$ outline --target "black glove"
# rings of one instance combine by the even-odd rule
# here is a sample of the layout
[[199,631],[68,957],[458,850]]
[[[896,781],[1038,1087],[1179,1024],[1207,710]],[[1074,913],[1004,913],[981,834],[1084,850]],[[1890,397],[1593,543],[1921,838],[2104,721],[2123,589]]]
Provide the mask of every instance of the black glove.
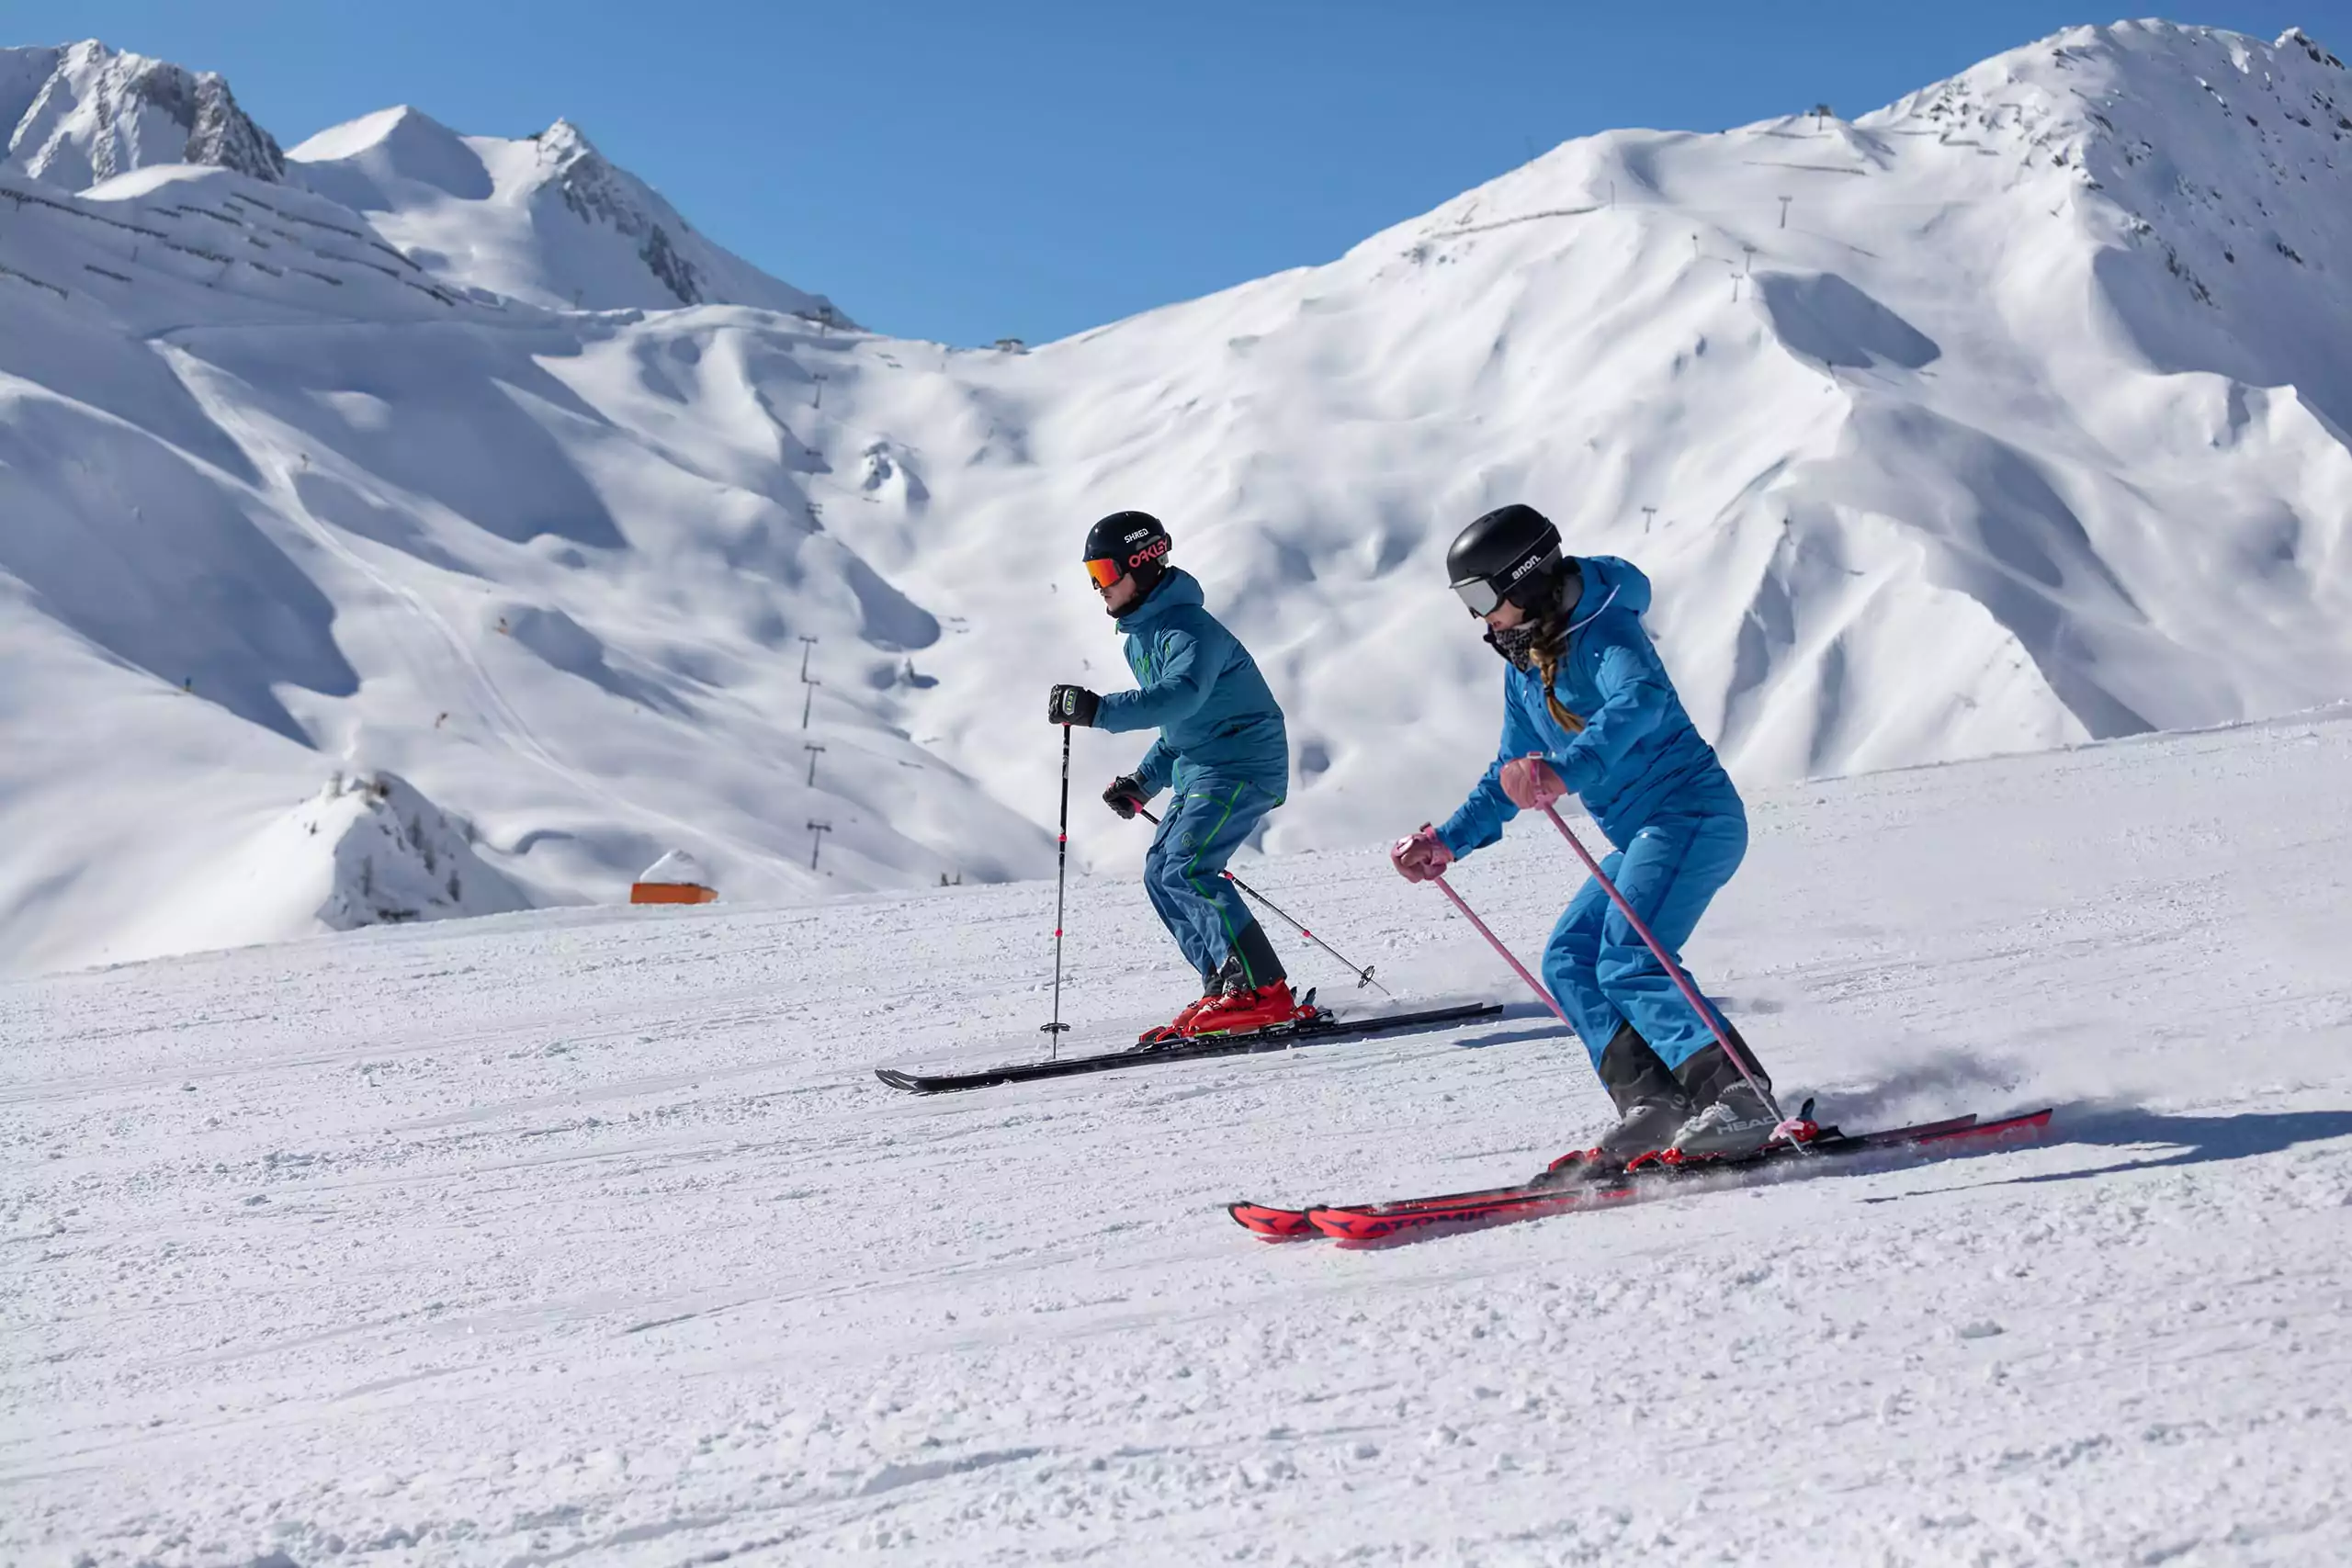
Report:
[[1107,806],[1123,819],[1132,820],[1149,796],[1141,783],[1132,776],[1124,775],[1114,780],[1103,793],[1102,797]]
[[1048,719],[1052,724],[1091,727],[1094,722],[1101,701],[1099,695],[1083,687],[1070,684],[1056,684],[1050,689]]

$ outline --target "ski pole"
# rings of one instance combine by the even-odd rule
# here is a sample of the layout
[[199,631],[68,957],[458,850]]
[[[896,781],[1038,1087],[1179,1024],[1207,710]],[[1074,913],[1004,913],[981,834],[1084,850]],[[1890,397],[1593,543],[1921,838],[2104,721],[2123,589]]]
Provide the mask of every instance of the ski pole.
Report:
[[1548,801],[1541,807],[1586,868],[1668,975],[1683,997],[1708,1027],[1741,1075],[1757,1092],[1776,1119],[1775,1136],[1792,1125],[1770,1091],[1749,1067],[1744,1052],[1736,1047],[1719,1013],[1702,998],[1686,974],[1558,813]]
[[1524,967],[1511,952],[1471,908],[1440,872],[1430,877],[1519,976],[1535,992],[1555,1017],[1574,1033],[1575,1028],[1551,993]]
[[1061,983],[1066,879],[1069,779],[1071,747],[1071,725],[1065,723],[1061,760],[1061,777],[1057,858],[1057,915],[1054,934],[1056,946],[1052,1021],[1040,1028],[1049,1035],[1049,1060],[1057,1059],[1058,1035],[1071,1027],[1059,1020],[1058,1011]]
[[[1319,947],[1355,976],[1358,988],[1370,985],[1393,998],[1394,994],[1374,977],[1374,965],[1357,967],[1296,919],[1227,870],[1219,873],[1241,892],[1283,920],[1303,936]],[[1136,813],[1157,827],[1161,820],[1146,808],[1138,805]]]

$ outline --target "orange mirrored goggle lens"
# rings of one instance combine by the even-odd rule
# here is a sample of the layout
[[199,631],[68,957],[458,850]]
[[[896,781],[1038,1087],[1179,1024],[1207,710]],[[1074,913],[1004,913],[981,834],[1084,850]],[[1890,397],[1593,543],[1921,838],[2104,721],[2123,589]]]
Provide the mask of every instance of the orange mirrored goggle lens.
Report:
[[1106,588],[1116,582],[1125,573],[1124,564],[1116,558],[1088,559],[1084,564],[1091,581],[1097,588]]

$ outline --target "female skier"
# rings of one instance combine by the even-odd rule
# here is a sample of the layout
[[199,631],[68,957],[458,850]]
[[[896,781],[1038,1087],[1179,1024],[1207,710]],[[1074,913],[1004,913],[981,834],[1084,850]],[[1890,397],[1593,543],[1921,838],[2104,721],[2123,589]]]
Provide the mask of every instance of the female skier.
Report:
[[[1459,857],[1496,841],[1511,817],[1576,793],[1615,849],[1600,864],[1668,952],[1678,955],[1710,901],[1741,863],[1748,837],[1743,803],[1711,747],[1698,735],[1639,619],[1652,599],[1647,578],[1621,558],[1564,557],[1557,529],[1533,508],[1515,503],[1480,516],[1457,536],[1446,558],[1453,588],[1487,627],[1486,639],[1508,663],[1498,755],[1461,807],[1439,829],[1424,825],[1391,852],[1396,868],[1410,881],[1429,880]],[[1542,958],[1542,976],[1585,1044],[1621,1118],[1594,1151],[1599,1163],[1615,1165],[1669,1146],[1694,1156],[1738,1156],[1768,1142],[1776,1118],[1603,889],[1589,879],[1558,919]],[[1769,1092],[1769,1081],[1728,1023],[1724,1030]]]

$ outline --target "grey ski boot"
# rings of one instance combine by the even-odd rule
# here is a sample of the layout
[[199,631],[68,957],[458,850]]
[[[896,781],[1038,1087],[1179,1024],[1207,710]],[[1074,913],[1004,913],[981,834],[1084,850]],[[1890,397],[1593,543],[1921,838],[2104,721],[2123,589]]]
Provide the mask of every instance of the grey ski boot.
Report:
[[[1770,1103],[1718,1043],[1709,1044],[1676,1067],[1674,1076],[1697,1110],[1679,1128],[1670,1146],[1686,1159],[1736,1159],[1757,1153],[1770,1141],[1778,1119]],[[1728,1031],[1731,1042],[1757,1080],[1769,1092],[1771,1082],[1735,1028]]]
[[1622,1023],[1599,1059],[1599,1073],[1619,1112],[1620,1122],[1601,1137],[1586,1163],[1595,1172],[1618,1170],[1639,1156],[1659,1152],[1670,1145],[1692,1113],[1694,1105],[1686,1089],[1630,1023]]

